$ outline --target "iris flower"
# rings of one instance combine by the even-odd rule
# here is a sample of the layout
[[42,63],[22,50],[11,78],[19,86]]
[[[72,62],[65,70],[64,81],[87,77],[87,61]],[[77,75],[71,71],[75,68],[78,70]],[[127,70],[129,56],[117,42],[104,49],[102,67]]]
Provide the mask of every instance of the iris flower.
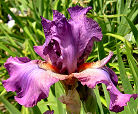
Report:
[[[47,97],[48,97],[49,93],[50,86],[59,81],[63,84],[67,92],[65,96],[61,96],[60,101],[67,105],[70,108],[69,104],[71,103],[70,96],[72,97],[72,99],[77,99],[76,96],[78,97],[77,91],[75,91],[78,80],[83,85],[85,85],[90,88],[94,88],[98,83],[104,83],[106,86],[110,94],[110,106],[109,108],[111,111],[118,112],[122,111],[132,96],[135,100],[138,96],[137,94],[122,94],[116,87],[118,80],[117,75],[109,68],[105,64],[109,61],[113,54],[111,51],[108,56],[103,59],[103,60],[91,63],[85,63],[85,61],[89,55],[92,49],[94,41],[98,41],[102,40],[102,34],[101,29],[97,23],[97,22],[86,16],[87,12],[93,8],[89,7],[85,8],[78,6],[67,8],[71,19],[67,20],[64,15],[55,10],[53,12],[53,21],[48,20],[42,17],[41,16],[42,21],[41,21],[46,39],[44,44],[41,46],[34,46],[35,52],[45,60],[31,60],[26,57],[10,57],[4,65],[8,72],[11,77],[3,81],[3,84],[7,91],[14,91],[18,94],[15,97],[15,99],[18,103],[27,107],[32,107],[36,105],[38,101]],[[70,95],[69,94],[74,91],[74,94]],[[73,103],[75,100],[71,102]]]

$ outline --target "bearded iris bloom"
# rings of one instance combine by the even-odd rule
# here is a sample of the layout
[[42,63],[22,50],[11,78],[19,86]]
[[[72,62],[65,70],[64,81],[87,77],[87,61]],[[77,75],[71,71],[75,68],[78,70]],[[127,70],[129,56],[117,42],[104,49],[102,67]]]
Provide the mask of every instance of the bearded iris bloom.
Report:
[[[34,46],[35,52],[44,59],[44,61],[40,60],[31,60],[26,57],[10,57],[7,61],[4,66],[9,71],[10,78],[2,82],[7,91],[14,91],[18,94],[15,97],[15,99],[18,103],[27,107],[32,107],[36,105],[38,101],[47,97],[48,97],[49,93],[50,86],[59,81],[63,84],[66,90],[66,96],[61,97],[60,101],[67,105],[68,108],[70,108],[69,104],[71,104],[69,98],[75,96],[73,101],[77,100],[79,105],[78,95],[76,89],[76,87],[79,80],[83,86],[84,85],[90,88],[94,88],[98,83],[104,83],[107,87],[108,92],[109,90],[110,96],[110,106],[109,108],[111,111],[118,112],[122,111],[132,96],[135,100],[138,96],[137,94],[124,94],[120,93],[116,87],[118,80],[117,76],[112,70],[104,65],[109,61],[113,54],[111,51],[108,56],[103,59],[103,60],[92,63],[84,63],[91,51],[93,46],[94,41],[98,41],[102,40],[102,34],[101,29],[97,23],[92,19],[87,17],[86,15],[89,10],[91,10],[91,7],[84,8],[79,6],[75,6],[68,9],[70,16],[69,20],[66,19],[64,15],[55,10],[53,12],[53,21],[48,20],[42,17],[42,24],[46,39],[45,43],[41,46]],[[74,92],[74,94],[70,95],[70,92]]]

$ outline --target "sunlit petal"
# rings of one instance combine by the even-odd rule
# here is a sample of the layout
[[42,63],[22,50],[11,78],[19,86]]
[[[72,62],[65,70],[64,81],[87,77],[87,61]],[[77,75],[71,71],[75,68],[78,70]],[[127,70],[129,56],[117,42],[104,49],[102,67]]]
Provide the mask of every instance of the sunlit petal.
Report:
[[126,106],[130,99],[132,96],[135,100],[138,96],[138,95],[134,94],[130,95],[132,94],[124,94],[120,93],[113,83],[110,77],[111,77],[110,75],[112,74],[110,70],[108,73],[108,69],[104,70],[105,69],[89,69],[91,68],[87,69],[79,73],[75,73],[74,76],[80,81],[82,85],[86,85],[90,88],[94,88],[98,83],[104,83],[107,87],[108,92],[109,90],[110,96],[110,108],[109,108],[110,110],[115,112],[119,112],[123,110],[124,110],[124,106]]
[[4,81],[3,80],[3,84],[7,91],[14,91],[17,93],[17,97],[16,95],[15,98],[18,103],[27,107],[31,107],[35,105],[36,105],[37,102],[44,98],[48,97],[49,91],[50,86],[57,82],[57,81],[65,79],[64,77],[59,74],[53,72],[54,70],[53,71],[48,68],[47,69],[42,67],[41,69],[41,67],[43,63],[42,61],[36,60],[32,60],[32,61],[26,57],[21,58],[15,57],[10,57],[5,64],[5,67],[8,71],[10,76],[11,77]]

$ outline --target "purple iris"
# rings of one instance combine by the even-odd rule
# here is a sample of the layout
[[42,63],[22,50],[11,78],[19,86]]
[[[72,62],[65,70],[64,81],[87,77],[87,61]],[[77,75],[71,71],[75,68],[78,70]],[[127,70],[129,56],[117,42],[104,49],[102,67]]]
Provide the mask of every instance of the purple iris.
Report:
[[113,54],[111,51],[108,56],[102,60],[94,63],[84,63],[91,51],[93,46],[94,41],[100,41],[102,38],[102,34],[101,29],[97,23],[93,19],[86,17],[87,12],[93,8],[89,7],[85,8],[79,6],[75,6],[68,9],[70,16],[69,20],[66,19],[64,15],[55,10],[53,12],[53,21],[48,20],[42,17],[42,24],[46,39],[45,43],[41,46],[35,46],[34,49],[36,53],[42,57],[45,61],[39,60],[31,60],[26,57],[10,57],[5,64],[5,68],[9,71],[10,78],[2,82],[7,91],[14,91],[18,94],[15,96],[15,100],[20,104],[26,107],[32,107],[37,104],[37,102],[44,98],[48,97],[49,93],[50,86],[57,82],[62,80],[65,85],[73,85],[79,81],[80,81],[82,85],[86,85],[90,88],[94,88],[98,83],[104,83],[107,87],[108,92],[109,90],[110,96],[110,110],[115,112],[119,112],[123,110],[132,96],[135,100],[138,96],[137,94],[124,94],[120,93],[116,87],[118,80],[117,76],[112,70],[104,65],[109,61]]

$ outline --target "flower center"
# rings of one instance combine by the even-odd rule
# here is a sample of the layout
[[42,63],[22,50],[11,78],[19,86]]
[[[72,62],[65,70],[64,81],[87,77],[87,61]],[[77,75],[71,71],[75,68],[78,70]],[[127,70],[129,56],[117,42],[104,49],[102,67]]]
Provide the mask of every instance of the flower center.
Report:
[[39,61],[38,64],[39,67],[45,70],[50,70],[54,72],[59,73],[59,71],[56,67],[49,63],[45,61]]

